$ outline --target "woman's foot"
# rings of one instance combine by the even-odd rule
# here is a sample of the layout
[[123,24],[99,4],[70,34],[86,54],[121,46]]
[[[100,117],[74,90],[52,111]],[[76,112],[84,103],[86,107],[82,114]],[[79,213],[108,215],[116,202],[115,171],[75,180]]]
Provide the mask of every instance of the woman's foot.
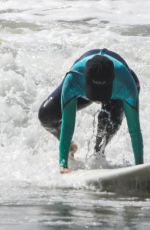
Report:
[[78,148],[76,144],[74,143],[72,143],[70,147],[69,157],[70,159],[74,159],[74,155]]

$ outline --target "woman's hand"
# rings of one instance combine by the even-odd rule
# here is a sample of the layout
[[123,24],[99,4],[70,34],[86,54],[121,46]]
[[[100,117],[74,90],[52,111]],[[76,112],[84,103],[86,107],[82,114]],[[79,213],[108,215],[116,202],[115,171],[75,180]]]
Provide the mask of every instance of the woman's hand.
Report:
[[[74,155],[78,148],[76,144],[74,143],[72,143],[70,147],[70,151],[69,156],[70,159],[74,159]],[[62,174],[66,174],[71,172],[73,171],[69,168],[65,168],[61,167],[60,169],[60,173]]]
[[61,174],[66,174],[71,172],[72,170],[68,168],[61,168],[60,171]]

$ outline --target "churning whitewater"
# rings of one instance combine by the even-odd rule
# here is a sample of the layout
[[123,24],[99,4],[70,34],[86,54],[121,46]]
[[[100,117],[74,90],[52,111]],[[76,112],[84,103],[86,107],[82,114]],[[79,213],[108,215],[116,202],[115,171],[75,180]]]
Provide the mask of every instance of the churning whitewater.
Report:
[[[81,54],[88,50],[95,48],[101,48],[105,47],[121,54],[135,71],[139,77],[141,83],[140,104],[140,116],[144,142],[144,157],[146,162],[150,160],[149,153],[149,131],[150,127],[149,118],[150,114],[149,91],[150,87],[149,72],[150,45],[149,36],[150,31],[148,21],[149,14],[148,11],[149,2],[145,0],[145,6],[139,1],[121,1],[121,8],[117,1],[44,1],[38,1],[34,0],[25,2],[20,4],[17,0],[12,1],[1,1],[0,14],[0,101],[1,106],[0,115],[1,136],[0,150],[1,172],[0,176],[1,180],[27,180],[31,181],[38,180],[44,182],[56,181],[56,177],[59,177],[58,162],[58,141],[40,126],[37,116],[39,107],[43,100],[57,87],[72,64]],[[77,117],[76,128],[74,138],[79,147],[76,157],[76,162],[74,167],[86,167],[86,159],[92,155],[95,138],[95,132],[93,122],[100,105],[93,104],[83,111],[77,113]],[[122,166],[134,164],[133,156],[125,118],[123,125],[106,149],[106,160],[112,164]]]

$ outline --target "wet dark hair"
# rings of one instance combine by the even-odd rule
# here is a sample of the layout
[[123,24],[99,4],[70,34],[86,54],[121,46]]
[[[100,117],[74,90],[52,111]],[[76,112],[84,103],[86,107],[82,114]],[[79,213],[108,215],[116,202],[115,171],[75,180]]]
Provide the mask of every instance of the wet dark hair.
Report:
[[86,66],[86,73],[85,71],[86,77],[86,94],[89,99],[93,101],[104,101],[109,100],[111,99],[112,91],[112,86],[114,78],[114,67],[113,62],[106,57],[98,55],[96,55],[91,59],[87,61]]

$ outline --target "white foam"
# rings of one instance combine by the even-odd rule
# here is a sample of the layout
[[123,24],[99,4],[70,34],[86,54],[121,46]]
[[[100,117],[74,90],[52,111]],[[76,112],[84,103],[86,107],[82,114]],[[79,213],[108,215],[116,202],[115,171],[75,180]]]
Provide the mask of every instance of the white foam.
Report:
[[[58,168],[58,141],[41,127],[37,118],[39,106],[43,101],[58,85],[76,58],[89,49],[106,47],[119,53],[125,58],[131,67],[135,70],[141,81],[141,125],[144,139],[145,153],[145,160],[150,162],[149,149],[150,145],[149,138],[150,123],[149,121],[150,111],[149,92],[150,88],[149,71],[150,49],[149,34],[149,14],[150,2],[145,0],[144,4],[140,0],[136,1],[112,1],[108,0],[96,1],[46,1],[28,0],[22,3],[18,0],[9,1],[1,1],[0,12],[1,10],[0,19],[1,23],[0,32],[0,103],[1,107],[0,114],[0,130],[1,134],[0,147],[0,155],[1,169],[0,178],[3,180],[20,180],[41,181],[47,183],[49,180],[53,184],[60,179]],[[76,158],[80,161],[80,165],[84,165],[85,160],[88,150],[88,142],[90,145],[90,153],[92,153],[94,144],[93,129],[93,117],[99,106],[94,104],[77,114],[76,130],[74,135],[74,139],[79,146],[79,148]],[[130,140],[125,120],[119,132],[114,138],[106,150],[106,157],[113,164],[125,165],[134,163]]]

